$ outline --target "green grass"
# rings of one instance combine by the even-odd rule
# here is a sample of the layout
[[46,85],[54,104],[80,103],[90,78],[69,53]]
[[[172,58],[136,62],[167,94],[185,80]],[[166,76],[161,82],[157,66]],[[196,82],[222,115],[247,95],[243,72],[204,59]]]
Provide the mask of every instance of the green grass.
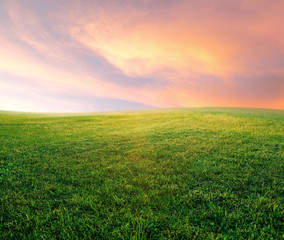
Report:
[[279,110],[202,108],[204,109],[181,109],[157,110],[76,115],[68,114],[31,114],[0,112],[0,239],[6,239],[249,239],[283,239],[284,205],[283,199],[284,185],[284,111]]

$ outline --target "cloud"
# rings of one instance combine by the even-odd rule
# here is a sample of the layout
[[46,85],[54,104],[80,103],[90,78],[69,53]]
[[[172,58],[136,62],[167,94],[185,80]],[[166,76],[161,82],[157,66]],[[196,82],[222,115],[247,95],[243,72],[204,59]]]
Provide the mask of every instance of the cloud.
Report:
[[[284,75],[283,66],[283,33],[276,26],[283,22],[283,15],[279,9],[283,9],[284,4],[276,1],[261,1],[257,4],[253,1],[179,1],[168,9],[162,11],[136,8],[135,4],[113,12],[112,8],[98,8],[96,14],[87,14],[83,17],[78,17],[79,21],[70,30],[70,34],[82,44],[91,50],[103,56],[112,64],[123,71],[128,76],[144,76],[156,79],[162,79],[166,82],[171,82],[170,88],[174,90],[163,89],[170,94],[173,103],[188,107],[188,102],[205,105],[212,102],[223,106],[225,101],[235,105],[239,104],[244,105],[246,101],[251,101],[255,98],[259,106],[265,101],[269,100],[274,101],[276,97],[268,90],[270,85],[283,91],[283,79]],[[279,81],[273,81],[267,75],[275,75]],[[172,69],[167,77],[163,73],[165,69]],[[244,82],[235,76],[243,76]],[[230,91],[230,95],[222,93]],[[219,79],[212,83],[212,79]],[[250,95],[245,93],[249,91]],[[174,94],[176,90],[178,94]]]
[[[238,0],[164,1],[138,1],[134,0],[120,1],[109,0],[99,1],[63,0],[59,3],[53,0],[43,3],[33,0],[26,4],[21,1],[5,0],[1,11],[0,36],[0,76],[3,80],[6,74],[24,78],[38,89],[45,89],[45,94],[55,91],[64,94],[68,92],[78,100],[76,90],[82,97],[114,99],[150,106],[165,107],[211,106],[248,106],[284,108],[283,90],[284,72],[284,33],[277,27],[284,24],[283,10],[284,2],[263,0]],[[27,86],[32,89],[26,81],[22,84],[16,83],[19,87]],[[12,89],[5,80],[5,88]]]

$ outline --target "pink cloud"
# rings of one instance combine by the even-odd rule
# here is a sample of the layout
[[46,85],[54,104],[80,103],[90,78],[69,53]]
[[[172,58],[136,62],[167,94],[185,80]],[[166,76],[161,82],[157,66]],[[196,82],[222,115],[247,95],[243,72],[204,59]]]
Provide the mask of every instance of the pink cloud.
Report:
[[[237,1],[227,1],[223,0],[213,1],[206,0],[198,1],[127,1],[119,3],[115,1],[96,2],[90,1],[63,1],[57,6],[55,1],[49,1],[50,9],[42,17],[37,8],[39,3],[33,0],[26,8],[22,1],[7,0],[3,6],[9,18],[4,20],[10,24],[7,28],[0,25],[1,36],[0,41],[0,72],[21,76],[50,87],[57,84],[70,89],[77,89],[81,92],[91,96],[120,99],[160,107],[217,106],[239,106],[284,108],[284,33],[278,29],[284,24],[283,12],[284,3],[280,1],[255,0]],[[143,78],[152,79],[149,83],[137,86],[122,84],[118,80],[108,77],[107,72],[115,72],[126,78]],[[92,62],[91,58],[107,62],[103,68]],[[80,60],[77,55],[84,54],[88,56],[88,60]],[[92,69],[85,66],[94,65]]]

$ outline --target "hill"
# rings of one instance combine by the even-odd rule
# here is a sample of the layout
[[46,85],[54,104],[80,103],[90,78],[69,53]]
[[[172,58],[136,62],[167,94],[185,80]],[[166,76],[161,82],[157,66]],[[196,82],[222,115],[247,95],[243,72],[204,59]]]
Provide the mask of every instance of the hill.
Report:
[[201,109],[177,109],[85,114],[40,114],[0,112],[0,235],[4,239],[142,239],[279,239],[283,238],[283,197],[284,183],[283,179],[284,141],[284,110],[209,108]]

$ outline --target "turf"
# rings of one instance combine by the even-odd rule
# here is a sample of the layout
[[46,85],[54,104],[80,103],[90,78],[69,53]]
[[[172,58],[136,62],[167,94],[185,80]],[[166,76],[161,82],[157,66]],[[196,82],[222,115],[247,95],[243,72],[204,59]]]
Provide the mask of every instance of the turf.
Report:
[[284,183],[283,179],[284,141],[284,111],[277,110],[251,109],[204,108],[200,109],[178,109],[71,115],[73,114],[37,114],[0,112],[0,239],[280,239],[284,237],[283,230],[284,215],[283,202]]

